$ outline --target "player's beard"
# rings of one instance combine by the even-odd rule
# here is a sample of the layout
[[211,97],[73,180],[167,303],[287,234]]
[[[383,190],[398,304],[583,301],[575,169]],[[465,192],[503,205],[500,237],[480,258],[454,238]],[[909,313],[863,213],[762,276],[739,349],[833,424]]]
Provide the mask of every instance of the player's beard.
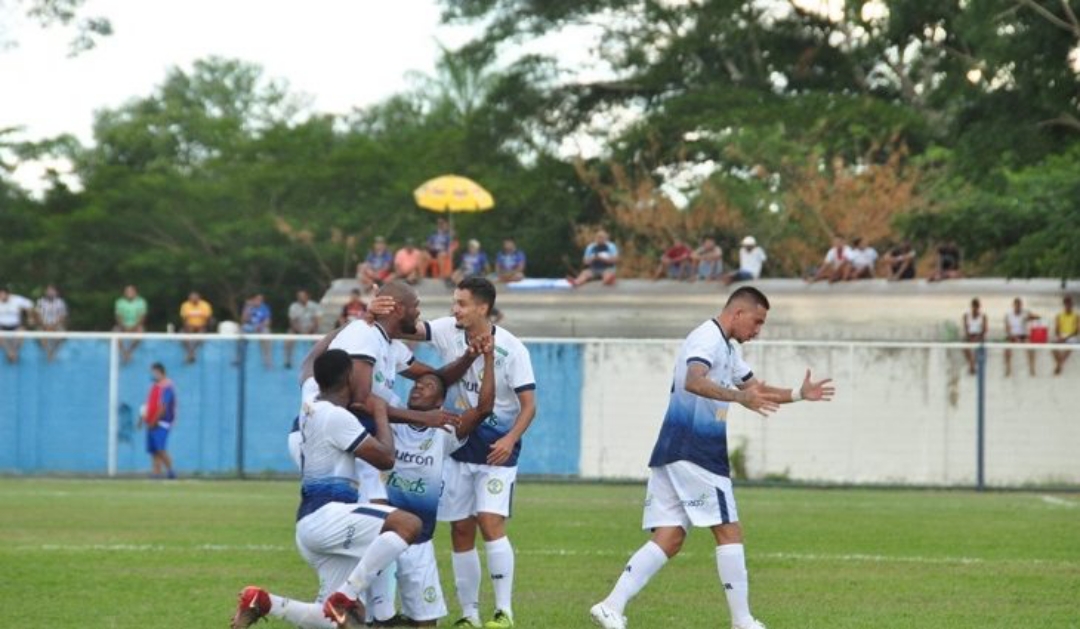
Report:
[[400,324],[400,328],[403,333],[411,335],[417,333],[417,323],[415,318],[410,320],[402,320]]

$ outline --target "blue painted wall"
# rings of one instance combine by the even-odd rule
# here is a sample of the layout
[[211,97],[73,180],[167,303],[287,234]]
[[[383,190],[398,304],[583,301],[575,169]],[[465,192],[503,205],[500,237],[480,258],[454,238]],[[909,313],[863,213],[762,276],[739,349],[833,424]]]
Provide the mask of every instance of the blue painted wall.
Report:
[[[285,448],[286,435],[300,403],[296,366],[311,346],[311,341],[297,341],[293,354],[294,369],[284,369],[283,342],[271,341],[274,367],[264,367],[258,341],[246,343],[241,357],[236,340],[210,338],[202,344],[195,364],[184,364],[182,344],[169,340],[144,340],[131,362],[120,368],[117,470],[122,473],[139,473],[149,470],[149,458],[145,452],[145,430],[135,430],[139,407],[144,403],[151,384],[149,366],[155,362],[163,363],[176,386],[179,403],[178,420],[170,436],[169,449],[180,474],[235,474],[238,469],[238,420],[243,375],[243,463],[246,474],[294,472]],[[13,365],[0,357],[0,473],[107,472],[109,341],[94,339],[72,339],[65,342],[54,361],[49,363],[35,341],[24,342],[19,362]],[[530,344],[538,388],[539,414],[526,436],[519,470],[524,474],[576,475],[579,470],[580,450],[582,349],[580,345]],[[419,359],[438,363],[429,347],[420,345],[417,349]],[[408,391],[408,381],[398,384],[403,393]]]

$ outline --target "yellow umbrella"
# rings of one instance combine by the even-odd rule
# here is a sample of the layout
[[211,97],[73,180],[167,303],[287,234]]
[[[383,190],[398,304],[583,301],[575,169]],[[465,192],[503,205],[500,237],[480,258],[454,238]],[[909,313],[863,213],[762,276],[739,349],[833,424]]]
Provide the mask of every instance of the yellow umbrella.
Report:
[[444,175],[425,182],[414,191],[414,198],[419,207],[438,213],[461,212],[476,212],[489,210],[494,207],[494,200],[491,194],[475,182],[465,177],[454,175]]

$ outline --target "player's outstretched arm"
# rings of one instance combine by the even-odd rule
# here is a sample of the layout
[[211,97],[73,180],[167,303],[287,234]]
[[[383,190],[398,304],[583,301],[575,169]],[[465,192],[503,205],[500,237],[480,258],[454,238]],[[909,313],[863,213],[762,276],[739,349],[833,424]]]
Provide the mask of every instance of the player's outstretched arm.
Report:
[[375,424],[375,432],[371,439],[364,439],[356,449],[353,454],[381,470],[389,470],[393,468],[395,461],[395,449],[392,431],[389,427],[388,406],[385,400],[375,395],[369,397],[369,403],[372,409],[372,414]]
[[456,436],[461,439],[472,433],[479,424],[490,415],[494,408],[495,394],[495,380],[494,343],[492,337],[488,336],[486,343],[483,347],[484,367],[478,398],[477,406],[468,409],[460,416],[458,425],[456,429]]
[[785,404],[803,400],[808,401],[830,401],[835,393],[835,388],[832,384],[832,379],[827,378],[816,382],[811,380],[811,372],[808,368],[804,379],[798,387],[786,388],[773,387],[754,379],[743,385],[748,388],[754,388],[767,397],[780,404]]
[[[353,396],[349,407],[352,411],[361,413],[366,416],[374,416],[376,410],[374,406],[374,400],[380,400],[385,406],[385,401],[372,393],[371,387],[374,366],[368,361],[361,359],[354,359],[351,376],[352,380],[351,385]],[[387,406],[386,411],[389,421],[396,423],[407,423],[430,427],[439,427],[456,424],[457,416],[441,409],[426,411],[416,411],[404,408],[391,407]]]
[[753,380],[747,383],[743,389],[734,389],[721,386],[708,378],[708,368],[705,364],[694,361],[689,364],[684,386],[685,390],[693,394],[712,399],[739,404],[763,416],[779,409],[776,401],[761,390],[761,384]]

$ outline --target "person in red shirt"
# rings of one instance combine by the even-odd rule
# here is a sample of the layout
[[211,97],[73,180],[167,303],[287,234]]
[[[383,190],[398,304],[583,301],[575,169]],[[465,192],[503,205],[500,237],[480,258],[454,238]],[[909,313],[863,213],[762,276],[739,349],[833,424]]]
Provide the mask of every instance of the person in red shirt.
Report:
[[368,309],[361,298],[361,293],[360,289],[353,289],[351,292],[351,298],[342,308],[338,321],[338,326],[346,325],[351,322],[362,318]]
[[656,281],[667,275],[668,278],[686,280],[690,278],[692,268],[691,259],[694,252],[680,239],[676,239],[673,245],[665,251],[662,255],[654,277]]
[[147,428],[147,450],[152,460],[152,476],[160,479],[163,472],[170,479],[176,478],[171,457],[165,448],[169,433],[176,418],[176,397],[174,385],[167,377],[164,366],[160,363],[154,363],[151,368],[154,383],[148,395],[144,409],[139,420],[139,427],[145,424]]

